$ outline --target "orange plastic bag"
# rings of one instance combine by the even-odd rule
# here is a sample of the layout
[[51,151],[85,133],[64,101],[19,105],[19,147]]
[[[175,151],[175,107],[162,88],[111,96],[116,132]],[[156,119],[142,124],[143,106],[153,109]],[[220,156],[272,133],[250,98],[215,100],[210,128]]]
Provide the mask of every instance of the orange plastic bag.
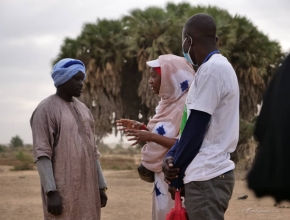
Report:
[[189,220],[186,210],[183,206],[182,208],[181,202],[180,191],[178,190],[176,190],[175,195],[175,207],[170,210],[170,211],[166,216],[166,220]]

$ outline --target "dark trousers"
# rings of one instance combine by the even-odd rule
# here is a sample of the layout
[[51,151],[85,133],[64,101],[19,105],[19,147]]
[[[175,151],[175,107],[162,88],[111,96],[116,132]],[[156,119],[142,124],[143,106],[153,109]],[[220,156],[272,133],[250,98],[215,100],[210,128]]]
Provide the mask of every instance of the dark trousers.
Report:
[[235,177],[233,171],[229,171],[215,178],[205,181],[195,181],[185,184],[185,204],[188,214],[190,220],[224,220],[224,214],[228,207],[229,201],[231,198],[235,182]]

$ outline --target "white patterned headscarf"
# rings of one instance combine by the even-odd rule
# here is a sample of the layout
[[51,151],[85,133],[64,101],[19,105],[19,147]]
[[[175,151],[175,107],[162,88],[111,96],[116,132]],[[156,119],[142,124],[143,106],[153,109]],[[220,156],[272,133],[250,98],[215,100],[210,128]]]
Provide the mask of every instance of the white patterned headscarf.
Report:
[[[147,62],[147,64],[153,68],[159,66],[161,69],[161,82],[159,94],[161,100],[156,108],[156,113],[147,125],[148,131],[171,138],[177,138],[179,133],[182,115],[183,112],[188,89],[192,83],[195,73],[192,66],[188,63],[184,57],[169,54],[159,56],[158,62]],[[160,172],[162,168],[162,163],[165,156],[169,149],[157,144],[153,142],[146,142],[148,143],[142,147],[142,164],[148,169],[154,172]]]

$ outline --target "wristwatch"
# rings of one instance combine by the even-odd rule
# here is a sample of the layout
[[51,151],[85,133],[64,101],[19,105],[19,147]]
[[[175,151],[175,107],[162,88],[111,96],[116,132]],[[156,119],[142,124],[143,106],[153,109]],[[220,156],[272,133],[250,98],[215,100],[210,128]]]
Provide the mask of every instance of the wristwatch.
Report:
[[107,187],[103,187],[105,188],[99,188],[99,189],[104,191],[105,193],[107,191]]

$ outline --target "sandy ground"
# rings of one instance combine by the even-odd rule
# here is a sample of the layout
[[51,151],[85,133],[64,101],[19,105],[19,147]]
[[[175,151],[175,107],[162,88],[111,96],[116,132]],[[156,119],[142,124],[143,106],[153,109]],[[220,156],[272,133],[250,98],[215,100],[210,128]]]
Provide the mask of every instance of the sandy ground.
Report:
[[[131,170],[126,171],[103,171],[107,180],[109,188],[108,193],[109,200],[106,208],[102,208],[102,220],[151,220],[151,196],[152,188],[151,184],[139,180],[136,172]],[[12,172],[6,167],[2,166],[0,169],[0,220],[36,220],[43,219],[42,214],[42,208],[40,194],[40,185],[37,171],[24,171]],[[274,202],[271,198],[260,199],[256,199],[252,193],[246,188],[245,181],[237,179],[234,191],[225,219],[228,220],[283,220],[290,219],[290,205],[287,203],[274,206]],[[248,195],[247,200],[238,200],[237,197]]]

